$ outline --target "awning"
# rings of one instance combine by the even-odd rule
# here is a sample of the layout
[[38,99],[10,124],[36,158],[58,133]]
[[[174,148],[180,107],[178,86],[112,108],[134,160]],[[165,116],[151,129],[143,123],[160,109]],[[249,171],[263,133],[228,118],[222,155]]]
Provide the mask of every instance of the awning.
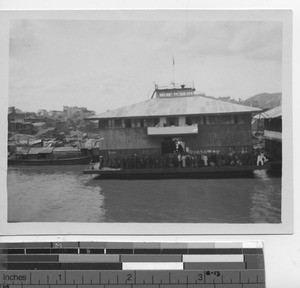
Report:
[[80,149],[72,147],[56,147],[55,149],[54,147],[53,153],[66,152],[80,152]]

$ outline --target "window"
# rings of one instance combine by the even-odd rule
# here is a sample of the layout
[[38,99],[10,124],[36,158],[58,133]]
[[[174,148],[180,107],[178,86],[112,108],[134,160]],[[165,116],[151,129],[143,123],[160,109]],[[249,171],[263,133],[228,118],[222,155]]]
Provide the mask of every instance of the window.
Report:
[[122,119],[115,119],[115,128],[122,128]]
[[141,125],[140,123],[141,127],[149,127],[147,126],[148,124],[148,123],[147,119],[140,119]]
[[187,115],[186,120],[186,124],[190,126],[191,124],[192,126],[192,121],[191,117],[188,117]]
[[158,125],[159,125],[159,118],[153,118],[153,125],[154,127]]
[[143,127],[145,126],[144,119],[139,119],[139,118],[137,119],[133,119],[132,122],[132,127],[136,128]]
[[145,125],[144,121],[145,123],[144,119],[139,119],[140,123],[140,127],[144,127],[145,126],[144,123]]
[[232,115],[221,115],[217,116],[217,123],[220,124],[233,124],[234,122],[231,116]]
[[167,126],[177,126],[179,125],[179,121],[178,117],[167,117],[166,122]]
[[108,120],[104,119],[106,120],[99,120],[99,129],[108,129]]
[[193,117],[188,117],[190,118],[192,123],[198,124],[200,125],[207,124],[205,123],[204,122],[205,117],[201,116],[191,116]]
[[148,118],[144,120],[145,127],[155,127],[159,125],[159,118]]
[[140,127],[140,123],[139,119],[132,119],[132,128]]
[[146,125],[145,126],[149,127],[153,127],[154,125],[153,119],[152,118],[148,118],[144,121],[146,121]]
[[132,123],[131,119],[125,119],[125,128],[131,128],[132,127]]
[[238,118],[238,123],[240,124],[244,124],[245,122],[245,117],[246,119],[245,115],[239,115]]
[[216,124],[216,116],[207,116],[206,119],[207,117],[206,121],[207,119],[207,124]]
[[108,121],[108,128],[110,129],[114,129],[115,128],[114,125],[114,121],[115,120],[111,119],[109,120]]
[[238,124],[238,115],[234,115],[233,118],[234,116],[234,124]]

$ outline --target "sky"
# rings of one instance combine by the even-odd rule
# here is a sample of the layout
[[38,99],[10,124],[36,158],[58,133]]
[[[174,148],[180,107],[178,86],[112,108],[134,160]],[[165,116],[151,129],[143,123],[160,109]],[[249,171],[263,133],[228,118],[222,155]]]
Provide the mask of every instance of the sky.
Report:
[[259,21],[176,21],[109,20],[24,20],[12,20],[10,24],[9,59],[9,106],[14,106],[24,111],[36,111],[40,109],[55,110],[62,110],[64,105],[84,107],[100,113],[149,99],[154,91],[154,84],[171,87],[172,80],[178,85],[194,85],[197,91],[216,97],[229,96],[236,99],[245,99],[256,94],[282,92],[282,26],[281,22]]

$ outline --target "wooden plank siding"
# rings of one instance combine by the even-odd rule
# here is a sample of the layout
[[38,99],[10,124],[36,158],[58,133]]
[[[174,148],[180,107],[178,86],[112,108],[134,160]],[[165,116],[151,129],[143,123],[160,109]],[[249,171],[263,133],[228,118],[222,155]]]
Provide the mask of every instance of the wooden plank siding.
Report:
[[100,142],[100,150],[107,150],[130,149],[146,149],[161,148],[161,138],[149,137],[147,134],[147,128],[143,127],[144,128],[124,128],[108,129],[100,130],[99,133],[100,138],[103,138],[103,146]]
[[[213,147],[217,149],[219,148],[233,146],[233,147],[240,146],[252,146],[252,134],[251,119],[250,115],[245,115],[243,123],[237,124],[218,124],[198,125],[198,134],[177,136],[182,138],[187,147],[194,149],[212,148]],[[137,128],[126,128],[104,129],[99,131],[99,136],[104,139],[100,143],[100,150],[121,150],[125,149],[129,150],[136,149],[161,149],[161,142],[165,140],[168,136],[147,136],[147,127],[141,127]],[[169,136],[169,138],[173,137],[175,136]]]
[[184,138],[186,141],[186,146],[196,149],[210,147],[236,146],[248,146],[252,145],[252,140],[251,127],[248,122],[245,124],[223,124],[201,125],[198,126],[198,134],[194,136],[185,136]]

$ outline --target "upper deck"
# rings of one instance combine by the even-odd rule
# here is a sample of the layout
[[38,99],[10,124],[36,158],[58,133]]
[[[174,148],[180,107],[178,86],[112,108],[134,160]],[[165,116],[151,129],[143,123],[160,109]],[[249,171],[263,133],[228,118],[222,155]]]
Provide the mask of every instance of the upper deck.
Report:
[[174,88],[169,88],[159,89],[157,85],[156,84],[155,91],[156,97],[160,98],[177,97],[181,97],[194,96],[195,94],[195,89],[193,88],[188,88],[184,86],[186,85],[181,85],[181,87],[180,88],[172,87]]

